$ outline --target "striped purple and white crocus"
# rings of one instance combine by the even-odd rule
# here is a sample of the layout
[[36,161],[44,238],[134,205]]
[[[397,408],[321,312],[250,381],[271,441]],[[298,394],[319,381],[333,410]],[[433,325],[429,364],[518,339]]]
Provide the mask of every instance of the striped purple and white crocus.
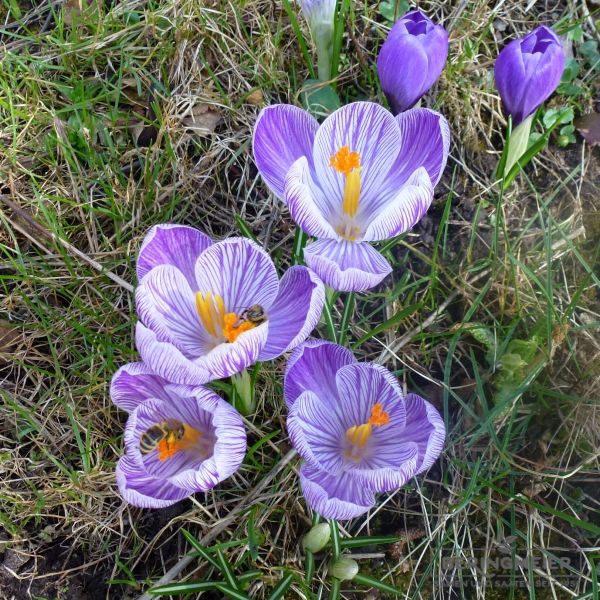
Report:
[[270,360],[293,348],[306,339],[319,321],[324,301],[324,287],[318,277],[309,269],[300,265],[289,268],[280,280],[272,260],[260,246],[246,238],[231,238],[215,243],[207,236],[194,228],[180,225],[165,224],[152,227],[143,242],[137,262],[138,286],[136,293],[136,306],[139,319],[136,329],[136,344],[144,362],[157,374],[173,383],[197,385],[238,373],[257,361]]
[[285,400],[289,409],[287,428],[294,447],[305,461],[300,470],[300,484],[309,507],[325,518],[344,520],[361,515],[375,505],[375,493],[391,491],[399,488],[415,475],[428,469],[442,452],[445,436],[444,423],[436,409],[416,394],[403,395],[397,380],[388,370],[374,363],[358,363],[349,350],[330,342],[310,340],[295,349],[289,360],[284,383]]
[[246,434],[241,416],[232,406],[206,387],[170,384],[142,363],[129,363],[120,368],[113,378],[110,391],[112,400],[116,405],[129,413],[124,435],[126,454],[119,459],[116,470],[118,488],[123,499],[133,505],[145,508],[161,508],[175,503],[198,491],[207,491],[236,472],[243,460],[246,450]]
[[374,102],[355,102],[337,109],[321,125],[308,112],[291,105],[275,105],[264,108],[259,115],[254,129],[253,146],[255,160],[262,177],[273,192],[286,203],[293,219],[307,234],[318,239],[308,244],[304,251],[305,262],[328,286],[341,291],[362,291],[377,285],[391,272],[391,265],[368,243],[393,237],[409,230],[424,214],[432,202],[434,186],[438,183],[446,163],[450,141],[449,128],[443,116],[429,109],[413,108],[396,116]]

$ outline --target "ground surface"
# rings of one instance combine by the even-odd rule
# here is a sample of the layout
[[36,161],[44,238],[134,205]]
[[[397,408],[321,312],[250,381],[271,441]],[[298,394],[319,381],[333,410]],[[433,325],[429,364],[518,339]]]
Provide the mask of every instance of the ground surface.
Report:
[[[215,490],[162,511],[141,511],[123,504],[117,494],[113,469],[122,449],[124,414],[111,405],[106,386],[116,368],[137,357],[133,347],[135,258],[142,237],[150,225],[168,221],[196,225],[216,238],[250,233],[269,249],[281,269],[289,262],[295,229],[288,213],[261,182],[251,157],[250,134],[260,107],[273,102],[300,103],[298,90],[309,74],[301,48],[308,33],[294,6],[300,31],[280,1],[77,1],[32,3],[4,0],[0,6],[0,399],[0,597],[72,600],[138,597],[192,548],[182,529],[198,539],[209,533],[236,573],[259,568],[248,594],[266,598],[286,569],[302,576],[304,566],[298,544],[311,519],[298,489],[295,460],[281,462],[289,451],[280,386],[284,360],[264,365],[258,389],[259,409],[248,421],[250,454],[238,474]],[[501,197],[492,177],[506,126],[492,79],[493,59],[507,40],[539,23],[557,24],[579,69],[547,106],[572,108],[575,115],[593,112],[598,68],[598,33],[594,2],[420,1],[419,7],[451,30],[450,60],[437,86],[423,101],[446,114],[452,129],[451,157],[430,212],[413,231],[385,247],[396,271],[378,291],[358,296],[349,320],[341,322],[347,296],[336,298],[331,312],[361,360],[379,360],[396,372],[404,386],[430,399],[443,412],[449,431],[445,454],[427,474],[386,498],[369,516],[344,525],[351,535],[397,535],[399,543],[359,547],[362,570],[398,588],[406,598],[597,598],[597,552],[600,536],[598,455],[600,444],[600,364],[598,270],[600,216],[598,152],[575,137],[561,148],[556,130],[548,146]],[[355,2],[345,22],[337,90],[343,100],[383,98],[376,83],[375,54],[402,2]],[[209,579],[213,567],[196,557],[176,578]],[[356,585],[343,584],[343,597],[391,597]],[[312,590],[329,587],[320,557]],[[307,590],[294,581],[285,598],[307,597]],[[521,362],[508,370],[508,354]],[[482,576],[481,559],[491,561]],[[324,323],[315,334],[328,335]]]

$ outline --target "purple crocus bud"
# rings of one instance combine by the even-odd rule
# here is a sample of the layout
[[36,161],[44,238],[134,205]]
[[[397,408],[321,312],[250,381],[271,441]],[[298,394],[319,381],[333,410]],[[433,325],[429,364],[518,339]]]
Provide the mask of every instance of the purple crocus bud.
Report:
[[414,10],[407,13],[395,23],[381,49],[378,57],[377,66],[381,86],[395,114],[409,109],[429,90],[439,77],[447,60],[448,50],[448,34],[444,27],[434,24],[428,17],[418,10]]
[[111,383],[111,398],[115,404],[129,413],[124,435],[126,455],[119,459],[116,470],[116,478],[120,493],[128,503],[145,508],[163,508],[200,491],[207,491],[234,473],[242,463],[246,450],[246,434],[241,416],[233,407],[213,392],[203,387],[170,384],[142,363],[129,363],[117,371]]
[[215,244],[203,233],[191,227],[165,224],[153,227],[144,240],[137,263],[139,284],[136,293],[136,306],[140,321],[136,329],[136,344],[144,362],[160,376],[171,382],[196,385],[235,374],[257,361],[270,360],[293,348],[304,340],[318,323],[324,302],[324,285],[311,270],[301,266],[290,267],[280,280],[270,257],[259,245],[245,238],[230,238]]
[[427,109],[412,109],[395,117],[385,108],[371,102],[355,102],[337,109],[321,125],[307,112],[291,105],[273,105],[262,110],[255,126],[253,144],[255,161],[263,178],[272,191],[286,203],[293,219],[309,235],[320,239],[307,245],[304,250],[305,263],[330,287],[343,291],[364,291],[376,285],[391,272],[391,265],[368,243],[393,237],[409,230],[425,213],[433,200],[433,189],[441,177],[446,163],[450,140],[448,124],[442,115]]
[[564,70],[565,56],[561,42],[555,33],[549,27],[541,26],[522,38],[511,42],[498,54],[495,65],[495,79],[506,113],[512,116],[513,126],[517,125],[536,111],[539,106],[552,94],[560,82]]
[[413,393],[404,397],[396,379],[389,371],[375,363],[358,363],[349,350],[330,342],[311,340],[296,348],[289,360],[284,383],[284,396],[289,409],[287,428],[294,447],[305,461],[300,470],[300,482],[308,505],[321,516],[333,519],[349,519],[364,513],[375,505],[375,493],[398,489],[415,475],[428,469],[441,453],[445,437],[445,428],[442,418],[433,406]]

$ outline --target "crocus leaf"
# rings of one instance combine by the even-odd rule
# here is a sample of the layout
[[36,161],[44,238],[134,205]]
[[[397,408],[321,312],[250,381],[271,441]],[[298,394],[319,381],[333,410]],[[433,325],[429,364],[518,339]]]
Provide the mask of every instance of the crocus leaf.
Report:
[[302,103],[309,112],[318,118],[326,117],[340,107],[341,103],[337,94],[331,85],[325,85],[321,81],[313,79],[307,79],[302,87],[301,92]]

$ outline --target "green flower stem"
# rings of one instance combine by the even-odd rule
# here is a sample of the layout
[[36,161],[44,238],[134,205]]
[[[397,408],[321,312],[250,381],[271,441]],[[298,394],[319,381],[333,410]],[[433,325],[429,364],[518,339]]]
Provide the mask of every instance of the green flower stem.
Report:
[[232,402],[234,406],[242,415],[246,416],[253,413],[255,409],[255,398],[253,382],[249,372],[245,368],[242,372],[232,375],[231,382],[233,387]]

